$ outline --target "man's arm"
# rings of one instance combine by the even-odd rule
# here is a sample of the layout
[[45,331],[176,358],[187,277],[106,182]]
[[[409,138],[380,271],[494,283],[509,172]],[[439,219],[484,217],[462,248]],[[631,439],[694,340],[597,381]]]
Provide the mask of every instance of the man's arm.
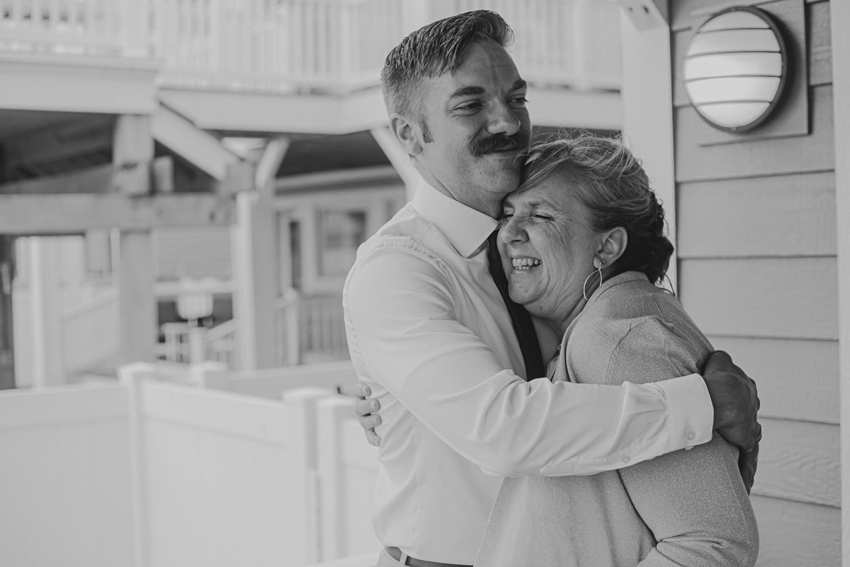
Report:
[[[760,403],[755,382],[733,363],[729,355],[723,351],[717,351],[709,357],[703,370],[703,376],[712,402],[714,414],[714,428],[730,443],[740,448],[739,467],[747,492],[751,490],[756,472],[761,436],[761,427],[756,418]],[[370,398],[371,391],[367,385],[360,383],[357,389],[352,395],[358,397],[355,409],[360,425],[364,428],[367,441],[374,446],[379,446],[381,438],[374,429],[381,423],[380,404],[377,399]]]
[[678,449],[705,442],[711,437],[712,407],[702,379],[695,375],[659,384],[613,387],[538,380],[526,382],[502,365],[485,343],[457,320],[449,286],[450,276],[409,248],[377,249],[360,262],[347,283],[344,298],[351,351],[358,371],[385,388],[436,435],[461,455],[484,469],[505,476],[556,476],[568,474],[593,474],[651,458]]

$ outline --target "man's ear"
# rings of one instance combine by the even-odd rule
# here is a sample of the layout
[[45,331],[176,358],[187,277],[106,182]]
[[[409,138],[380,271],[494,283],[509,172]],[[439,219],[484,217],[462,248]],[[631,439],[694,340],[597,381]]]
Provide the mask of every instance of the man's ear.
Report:
[[625,251],[628,243],[628,238],[627,231],[622,227],[617,227],[604,233],[601,246],[601,250],[598,254],[605,262],[605,266],[611,266],[620,258]]
[[409,156],[416,156],[422,152],[422,145],[419,137],[419,133],[414,124],[405,118],[395,113],[390,116],[390,128]]

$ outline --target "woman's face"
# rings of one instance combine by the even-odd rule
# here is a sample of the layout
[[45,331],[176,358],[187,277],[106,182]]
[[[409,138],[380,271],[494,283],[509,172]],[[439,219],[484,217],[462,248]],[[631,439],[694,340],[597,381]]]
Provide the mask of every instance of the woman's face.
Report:
[[588,275],[594,270],[593,257],[601,248],[603,237],[592,229],[588,211],[578,200],[570,188],[570,177],[556,171],[540,183],[524,191],[512,193],[505,198],[499,236],[499,246],[504,268],[508,277],[510,295],[513,300],[523,305],[533,314],[557,325],[561,331],[575,309],[583,307],[582,286]]

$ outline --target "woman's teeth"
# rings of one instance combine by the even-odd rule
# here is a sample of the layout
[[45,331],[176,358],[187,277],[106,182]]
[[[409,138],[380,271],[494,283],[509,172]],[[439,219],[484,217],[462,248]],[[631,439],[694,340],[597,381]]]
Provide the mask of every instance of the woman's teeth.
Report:
[[512,265],[515,270],[528,270],[541,264],[541,260],[532,258],[512,258]]

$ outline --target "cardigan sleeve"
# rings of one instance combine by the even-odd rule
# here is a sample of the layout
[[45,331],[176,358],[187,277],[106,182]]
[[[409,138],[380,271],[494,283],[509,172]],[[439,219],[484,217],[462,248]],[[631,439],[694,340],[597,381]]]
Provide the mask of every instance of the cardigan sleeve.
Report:
[[[685,565],[693,567],[724,566],[751,566],[755,564],[758,550],[758,533],[754,514],[737,466],[737,450],[715,434],[709,443],[686,450],[681,450],[620,470],[619,475],[635,508],[656,539],[657,545],[641,563],[641,567]],[[660,380],[676,377],[699,368],[705,355],[704,338],[685,336],[690,332],[678,330],[658,317],[654,316],[637,321],[627,332],[612,351],[607,367],[606,382],[616,384],[642,376]]]

